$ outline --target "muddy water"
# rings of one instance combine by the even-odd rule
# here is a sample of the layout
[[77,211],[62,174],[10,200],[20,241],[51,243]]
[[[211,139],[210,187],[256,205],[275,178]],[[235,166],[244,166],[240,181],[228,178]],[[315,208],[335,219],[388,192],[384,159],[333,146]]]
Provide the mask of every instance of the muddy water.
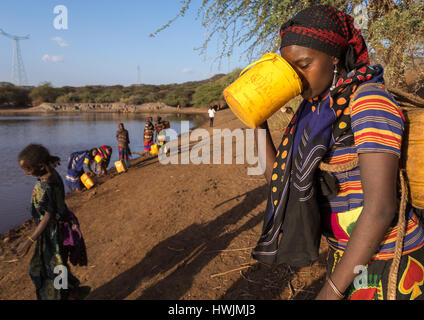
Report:
[[[72,152],[85,150],[102,145],[110,145],[113,149],[110,167],[119,157],[115,135],[120,122],[124,123],[125,127],[129,132],[131,151],[142,152],[143,146],[143,132],[146,118],[151,115],[146,114],[88,113],[75,115],[32,115],[0,116],[0,234],[30,218],[29,207],[31,195],[36,178],[24,175],[17,163],[18,153],[27,145],[31,143],[40,143],[47,147],[52,155],[59,156],[62,160],[61,164],[57,169],[64,179],[66,171],[67,159]],[[180,134],[183,127],[181,121],[189,121],[190,127],[197,126],[203,119],[197,115],[160,115],[165,120],[170,121],[171,128]],[[156,116],[152,116],[155,121]]]

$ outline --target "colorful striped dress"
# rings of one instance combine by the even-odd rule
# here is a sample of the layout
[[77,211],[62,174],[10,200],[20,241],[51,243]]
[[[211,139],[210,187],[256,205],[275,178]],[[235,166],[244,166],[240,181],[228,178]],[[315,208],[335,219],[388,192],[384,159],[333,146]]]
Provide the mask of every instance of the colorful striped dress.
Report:
[[131,151],[130,153],[129,143],[130,143],[128,131],[125,129],[121,130],[117,130],[116,137],[118,141],[118,145],[119,157],[125,164],[128,169],[130,165],[130,157]]
[[144,151],[150,151],[151,146],[154,144],[154,126],[151,122],[147,121],[146,122],[144,130]]
[[[400,157],[404,124],[404,115],[390,94],[382,87],[374,85],[369,85],[357,95],[351,105],[351,124],[353,133],[341,137],[323,161],[335,165],[345,164],[354,159],[358,153],[390,153]],[[359,166],[349,171],[334,173],[338,188],[337,195],[333,198],[320,204],[322,215],[323,230],[329,244],[329,272],[332,272],[339,261],[345,249],[354,226],[362,211],[364,199],[360,176]],[[406,212],[407,226],[403,249],[403,254],[398,273],[397,299],[424,299],[424,295],[420,289],[424,282],[424,228],[413,209],[410,205]],[[368,278],[368,283],[358,288],[351,284],[346,293],[347,299],[386,299],[387,283],[390,266],[394,253],[397,231],[397,217],[396,217],[381,243],[379,248],[367,266]],[[345,141],[352,141],[351,145]]]

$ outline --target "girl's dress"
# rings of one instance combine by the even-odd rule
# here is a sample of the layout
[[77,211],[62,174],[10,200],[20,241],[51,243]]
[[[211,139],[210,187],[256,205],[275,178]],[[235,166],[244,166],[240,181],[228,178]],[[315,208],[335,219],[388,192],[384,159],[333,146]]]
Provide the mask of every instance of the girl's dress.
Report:
[[[68,263],[69,250],[63,246],[64,238],[64,229],[63,225],[70,214],[64,199],[65,195],[64,186],[61,178],[57,175],[48,182],[38,180],[34,188],[31,201],[31,214],[37,225],[41,222],[47,212],[51,213],[51,217],[46,228],[36,241],[34,254],[30,262],[30,276],[35,286],[37,299],[42,300],[60,300],[67,299],[70,293],[78,287],[80,283],[78,279],[71,273]],[[56,289],[57,286],[66,285],[60,279],[67,276],[67,289]],[[64,267],[66,268],[67,274],[62,274]],[[60,268],[54,269],[58,266],[64,266]],[[85,248],[83,254],[85,254]]]

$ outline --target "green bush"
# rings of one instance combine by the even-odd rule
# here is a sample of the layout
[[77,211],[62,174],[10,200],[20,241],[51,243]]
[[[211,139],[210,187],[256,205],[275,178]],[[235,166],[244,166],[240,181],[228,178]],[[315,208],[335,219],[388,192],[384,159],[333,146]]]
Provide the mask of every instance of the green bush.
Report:
[[211,82],[213,83],[208,83],[200,86],[198,87],[193,95],[192,100],[193,106],[197,108],[206,106],[207,105],[216,100],[218,100],[222,97],[223,85],[217,82]]
[[215,81],[204,84],[197,87],[195,92],[192,97],[192,103],[194,107],[204,107],[216,102],[217,101],[223,101],[224,99],[223,94],[223,90],[229,85],[236,80],[239,74],[240,70],[238,69],[225,76]]
[[70,92],[68,93],[60,96],[56,99],[56,103],[60,104],[65,103],[78,103],[82,101],[81,97],[75,93]]
[[51,103],[55,102],[58,97],[60,94],[59,90],[54,88],[48,83],[47,83],[40,86],[33,88],[30,93],[29,96],[31,99],[34,106],[38,105],[44,102],[48,102]]
[[31,105],[31,100],[29,97],[29,89],[22,87],[15,86],[10,83],[0,83],[0,106],[5,107],[22,107]]
[[222,94],[222,90],[233,81],[237,76],[238,70],[228,75],[221,74],[213,76],[212,78],[200,81],[193,81],[180,84],[152,85],[135,85],[124,87],[120,85],[112,86],[95,86],[73,87],[67,86],[59,88],[53,88],[50,83],[45,83],[33,88],[16,87],[12,84],[4,83],[0,83],[0,105],[30,105],[38,105],[44,102],[61,104],[72,103],[107,103],[120,102],[135,105],[151,102],[163,102],[171,106],[191,107],[194,103],[197,107],[205,106],[212,101],[223,100]]

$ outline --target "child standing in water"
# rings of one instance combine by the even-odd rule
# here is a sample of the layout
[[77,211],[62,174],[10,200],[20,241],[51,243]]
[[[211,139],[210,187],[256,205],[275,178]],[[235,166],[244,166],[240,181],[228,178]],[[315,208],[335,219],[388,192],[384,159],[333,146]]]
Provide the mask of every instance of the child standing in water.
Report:
[[[22,150],[18,157],[18,163],[26,174],[39,178],[32,193],[31,206],[31,214],[37,226],[30,236],[29,236],[17,246],[16,253],[20,256],[25,256],[32,245],[36,245],[30,264],[30,276],[35,286],[37,299],[42,300],[54,300],[79,299],[88,294],[90,287],[79,287],[80,281],[71,274],[68,262],[68,257],[73,265],[87,265],[85,245],[79,228],[78,221],[71,211],[66,207],[64,185],[62,179],[55,169],[59,162],[59,158],[51,155],[47,149],[41,145],[31,144]],[[63,289],[55,289],[55,280],[58,276],[55,266],[61,266],[62,275],[67,273],[67,279],[61,279]],[[64,284],[67,280],[67,290]],[[65,267],[67,272],[63,273]]]

